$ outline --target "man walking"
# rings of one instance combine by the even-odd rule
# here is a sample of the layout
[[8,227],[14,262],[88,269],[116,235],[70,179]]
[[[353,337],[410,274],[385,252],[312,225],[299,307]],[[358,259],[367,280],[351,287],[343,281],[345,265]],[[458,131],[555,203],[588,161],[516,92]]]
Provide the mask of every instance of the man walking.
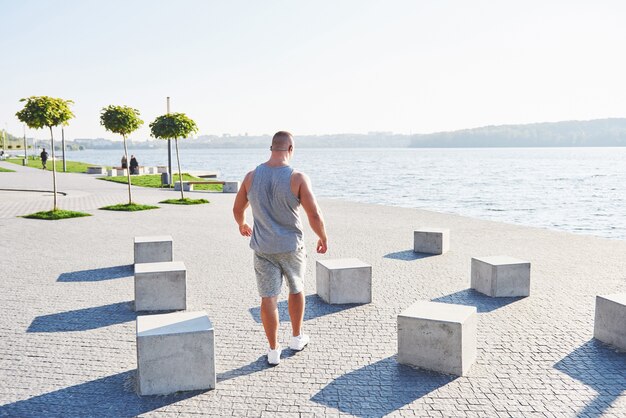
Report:
[[[271,153],[269,160],[247,174],[235,199],[233,213],[242,236],[251,237],[250,246],[254,251],[254,265],[258,289],[261,297],[261,319],[269,345],[268,354],[268,362],[274,366],[280,363],[281,348],[278,338],[279,317],[277,303],[284,276],[289,288],[288,307],[292,329],[292,336],[289,346],[292,350],[300,351],[309,343],[309,337],[301,332],[305,306],[304,289],[304,277],[306,269],[306,253],[303,242],[302,225],[298,210],[300,206],[305,210],[310,226],[318,237],[316,249],[318,253],[325,253],[327,249],[327,238],[322,214],[314,196],[309,179],[305,174],[295,171],[289,164],[294,152],[294,138],[289,132],[281,131],[274,135],[270,149]],[[249,205],[252,209],[255,224],[252,229],[246,222],[245,211]]]
[[41,154],[40,152],[40,156],[42,164],[42,169],[46,169],[47,160],[48,158],[48,153],[47,153],[45,148],[43,148]]

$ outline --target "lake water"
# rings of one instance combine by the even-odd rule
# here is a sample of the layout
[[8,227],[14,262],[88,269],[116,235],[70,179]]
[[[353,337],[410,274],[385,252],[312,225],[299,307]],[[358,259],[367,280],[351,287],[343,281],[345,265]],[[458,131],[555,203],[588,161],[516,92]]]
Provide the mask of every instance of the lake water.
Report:
[[[486,219],[595,235],[611,238],[626,239],[626,148],[493,148],[489,149],[296,149],[292,165],[310,175],[316,194],[320,197],[338,198],[354,201],[433,210]],[[268,157],[270,151],[263,149],[181,149],[181,164],[184,170],[219,171],[221,179],[240,180],[250,170]],[[66,153],[68,159],[106,165],[119,165],[122,154],[119,150],[85,150]],[[141,165],[167,165],[167,150],[134,151]],[[173,153],[173,165],[176,170],[176,161]]]

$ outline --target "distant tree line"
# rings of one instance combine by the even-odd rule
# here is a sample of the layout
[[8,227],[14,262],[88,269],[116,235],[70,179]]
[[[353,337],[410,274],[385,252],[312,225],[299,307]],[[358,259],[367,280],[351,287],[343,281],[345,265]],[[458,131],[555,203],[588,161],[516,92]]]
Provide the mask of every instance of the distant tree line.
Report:
[[516,125],[508,125],[492,126],[449,132],[445,132],[414,136],[411,141],[411,147],[575,147],[626,146],[626,118],[612,118],[586,121],[570,121]]

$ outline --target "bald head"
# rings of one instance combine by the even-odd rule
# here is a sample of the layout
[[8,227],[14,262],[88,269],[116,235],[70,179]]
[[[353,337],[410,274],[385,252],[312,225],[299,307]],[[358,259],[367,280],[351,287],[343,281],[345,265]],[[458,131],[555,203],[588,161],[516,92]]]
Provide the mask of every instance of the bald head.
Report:
[[294,143],[292,134],[286,131],[279,131],[273,136],[272,143],[272,151],[289,151],[293,147]]

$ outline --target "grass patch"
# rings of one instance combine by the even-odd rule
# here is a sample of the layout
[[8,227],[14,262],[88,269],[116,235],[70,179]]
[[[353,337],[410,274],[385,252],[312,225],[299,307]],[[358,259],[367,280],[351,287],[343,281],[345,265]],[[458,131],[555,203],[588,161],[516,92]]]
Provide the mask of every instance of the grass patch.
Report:
[[[160,173],[155,175],[131,175],[131,185],[142,187],[157,188],[162,188],[161,183],[161,177]],[[223,186],[219,184],[208,184],[204,185],[194,185],[194,190],[203,190],[221,192],[223,188]],[[127,184],[127,176],[114,176],[112,177],[101,177],[98,179],[109,181],[125,184]],[[187,173],[183,173],[183,181],[205,181],[205,179],[192,176]],[[177,174],[173,176],[174,181],[178,181],[178,176]],[[211,179],[207,180],[211,182]],[[165,186],[163,187],[167,188],[169,187]]]
[[128,211],[130,212],[146,210],[157,209],[160,207],[156,206],[139,204],[135,203],[125,204],[118,204],[104,207],[100,208],[101,210],[120,211]]
[[24,218],[32,219],[49,220],[56,220],[73,218],[80,217],[93,216],[87,213],[79,212],[64,210],[57,209],[57,210],[48,211],[44,211],[22,216]]
[[8,169],[1,167],[0,167],[0,172],[16,172],[13,170]]
[[188,205],[194,205],[201,204],[210,203],[208,200],[204,199],[195,199],[186,198],[182,199],[170,199],[159,202],[159,203],[166,204]]
[[[66,161],[67,172],[76,173],[86,173],[89,166],[94,166],[94,164],[87,163],[74,161]],[[27,161],[27,167],[42,169],[41,159],[33,159],[29,158]],[[61,159],[57,159],[56,164],[56,172],[63,172],[63,163]],[[15,164],[22,165],[22,158],[10,158],[5,161]],[[52,161],[48,159],[47,166],[47,171],[52,171]]]

